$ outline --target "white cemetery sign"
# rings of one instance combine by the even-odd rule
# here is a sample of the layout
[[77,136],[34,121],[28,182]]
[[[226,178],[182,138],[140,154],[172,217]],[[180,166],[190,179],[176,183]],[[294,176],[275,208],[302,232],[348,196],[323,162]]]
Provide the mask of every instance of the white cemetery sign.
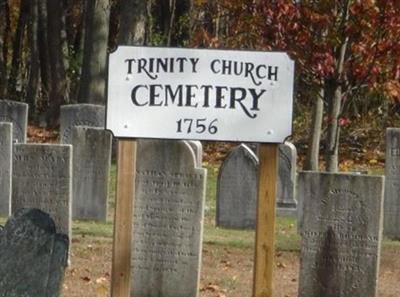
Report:
[[106,127],[113,132],[115,137],[124,138],[146,138],[185,139],[279,143],[292,133],[292,97],[294,64],[284,52],[231,51],[196,49],[136,47],[132,46],[121,46],[109,56],[108,98]]
[[272,296],[272,278],[274,243],[275,209],[278,162],[278,143],[282,143],[292,133],[292,115],[294,63],[285,53],[269,52],[195,49],[159,48],[128,46],[119,46],[116,51],[109,55],[108,84],[108,100],[106,110],[106,128],[119,138],[118,151],[117,188],[114,229],[114,240],[111,293],[111,297],[128,297],[130,290],[130,267],[129,263],[134,199],[135,194],[136,144],[134,140],[126,140],[122,138],[154,138],[254,142],[265,143],[260,146],[260,162],[258,182],[258,192],[253,297]]

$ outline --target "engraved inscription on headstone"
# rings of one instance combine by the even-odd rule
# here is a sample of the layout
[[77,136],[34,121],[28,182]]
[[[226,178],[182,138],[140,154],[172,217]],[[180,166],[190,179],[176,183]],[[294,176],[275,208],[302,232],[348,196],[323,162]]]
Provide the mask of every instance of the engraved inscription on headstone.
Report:
[[13,125],[13,142],[23,143],[27,142],[26,141],[27,128],[28,116],[28,104],[14,101],[6,100],[0,100],[0,122],[11,122]]
[[37,209],[19,209],[7,222],[4,229],[0,231],[0,297],[45,296],[49,296],[56,297],[61,296],[62,284],[64,273],[67,263],[68,248],[69,244],[67,235],[56,233],[54,223],[49,215]]
[[54,220],[58,232],[66,234],[71,238],[71,205],[72,183],[72,145],[26,144],[15,144],[13,151],[12,195],[12,213],[21,208],[38,208],[45,212],[49,213]]
[[100,105],[88,104],[74,104],[68,105],[61,106],[60,115],[60,143],[70,144],[72,135],[72,128],[75,126],[84,126],[97,127],[104,128],[105,124],[105,106]]
[[106,221],[107,217],[107,208],[108,184],[111,161],[111,133],[101,128],[94,128],[83,126],[77,126],[73,128],[72,136],[73,154],[73,191],[72,214],[74,219],[81,219],[102,221]]
[[131,296],[162,297],[198,297],[200,269],[205,191],[206,171],[196,166],[194,153],[188,144],[183,141],[164,141],[144,140],[138,142],[138,157],[136,179],[136,194],[134,214],[134,227],[132,255],[132,287]]
[[216,225],[221,227],[234,228],[254,228],[256,220],[257,169],[258,165],[258,159],[252,150],[243,144],[231,151],[223,163],[220,169],[217,184],[217,204]]
[[384,234],[389,237],[395,239],[400,239],[400,163],[400,128],[388,128],[386,131],[386,144],[385,181],[384,217]]
[[11,180],[12,164],[12,123],[8,123],[0,122],[0,216],[9,216],[11,211],[11,186],[12,178]]
[[295,146],[291,142],[287,142],[279,145],[279,173],[277,195],[277,206],[281,208],[296,208],[297,202],[295,198],[296,168],[297,154]]
[[382,232],[382,221],[384,182],[384,177],[376,176],[345,174],[336,174],[312,172],[301,172],[299,176],[299,190],[304,198],[303,205],[303,226],[301,232],[302,239],[299,290],[299,297],[376,297],[380,247]]

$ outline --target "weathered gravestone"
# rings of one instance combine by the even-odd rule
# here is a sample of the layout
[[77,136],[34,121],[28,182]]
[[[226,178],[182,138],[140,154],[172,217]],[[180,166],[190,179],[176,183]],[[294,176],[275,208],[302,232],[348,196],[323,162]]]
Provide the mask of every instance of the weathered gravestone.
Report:
[[105,106],[100,105],[88,104],[73,104],[71,105],[67,105],[61,106],[60,115],[60,139],[61,143],[70,144],[72,136],[72,130],[74,126],[84,126],[97,127],[104,128],[105,124]]
[[111,133],[101,128],[94,128],[81,126],[77,126],[73,128],[72,136],[73,154],[73,190],[72,213],[74,219],[81,219],[102,221],[106,221],[107,214],[108,180],[109,180],[111,160],[111,142],[112,140]]
[[217,184],[217,204],[216,225],[221,227],[234,228],[254,228],[256,223],[256,211],[257,175],[258,159],[252,150],[242,144],[232,150],[224,161],[220,169]]
[[198,297],[199,285],[205,192],[206,171],[196,166],[194,153],[188,144],[182,141],[162,141],[144,140],[138,142],[136,184],[136,196],[134,206],[134,223],[132,255],[132,285],[131,296],[162,297]]
[[64,271],[67,265],[68,251],[69,241],[66,235],[57,233],[53,221],[48,214],[36,209],[19,209],[7,222],[3,230],[0,231],[0,297],[56,297],[61,296],[62,284],[64,276]]
[[0,100],[0,122],[11,122],[13,125],[13,141],[19,143],[25,143],[26,141],[28,114],[28,104],[14,101],[6,100]]
[[11,211],[11,187],[12,157],[12,123],[8,123],[0,122],[0,216],[9,216]]
[[193,150],[196,158],[196,163],[198,167],[202,167],[203,153],[203,149],[202,145],[200,141],[189,140],[187,142]]
[[301,172],[299,176],[299,191],[304,198],[303,205],[303,225],[301,233],[302,239],[301,249],[299,291],[299,297],[376,297],[382,227],[384,178],[380,176],[375,176],[310,172]]
[[386,151],[385,174],[385,188],[384,211],[384,234],[389,237],[396,239],[400,239],[400,163],[400,128],[388,128],[386,131]]
[[280,215],[292,216],[296,217],[297,213],[297,202],[295,198],[296,172],[297,152],[295,147],[291,142],[286,142],[279,145],[279,169],[278,174],[277,201],[277,214]]
[[13,151],[12,194],[12,214],[21,208],[37,208],[49,214],[54,220],[58,232],[66,234],[71,238],[71,205],[72,183],[72,145],[27,144],[15,144]]

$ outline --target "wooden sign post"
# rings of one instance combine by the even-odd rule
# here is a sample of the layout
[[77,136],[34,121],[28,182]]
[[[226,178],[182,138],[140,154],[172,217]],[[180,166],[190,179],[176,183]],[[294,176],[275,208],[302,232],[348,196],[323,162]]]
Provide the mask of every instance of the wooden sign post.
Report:
[[254,268],[253,297],[272,297],[273,288],[272,287],[273,279],[275,228],[275,218],[277,185],[278,163],[278,144],[260,144],[259,157],[260,163],[259,168],[258,183],[256,233],[255,249]]
[[270,52],[138,47],[134,46],[121,46],[109,56],[108,89],[106,128],[119,138],[116,206],[115,213],[111,297],[130,297],[130,288],[131,242],[133,234],[133,210],[135,189],[136,145],[133,140],[121,140],[142,138],[208,140],[222,141],[255,142],[261,143],[256,235],[253,297],[272,297],[272,279],[274,248],[275,208],[278,155],[278,143],[282,143],[292,132],[292,119],[294,64],[285,53]]
[[136,141],[130,140],[118,140],[118,147],[117,172],[117,182],[115,207],[114,226],[113,256],[112,265],[111,292],[111,297],[130,297],[131,273],[130,261],[131,257],[131,243],[133,231],[133,209],[135,193],[136,152]]

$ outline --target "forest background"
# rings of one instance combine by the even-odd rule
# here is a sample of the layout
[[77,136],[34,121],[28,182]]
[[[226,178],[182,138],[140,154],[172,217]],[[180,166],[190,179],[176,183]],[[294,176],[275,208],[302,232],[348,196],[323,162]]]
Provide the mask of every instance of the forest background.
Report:
[[[395,0],[301,0],[147,0],[0,0],[0,98],[29,103],[30,124],[55,131],[59,123],[60,105],[79,103],[105,104],[107,54],[115,49],[118,44],[202,48],[218,48],[249,49],[287,52],[296,64],[296,76],[294,106],[294,131],[292,139],[298,149],[303,169],[335,171],[384,165],[385,128],[400,126],[400,2]],[[217,160],[224,152],[226,145],[205,145],[209,160]]]

